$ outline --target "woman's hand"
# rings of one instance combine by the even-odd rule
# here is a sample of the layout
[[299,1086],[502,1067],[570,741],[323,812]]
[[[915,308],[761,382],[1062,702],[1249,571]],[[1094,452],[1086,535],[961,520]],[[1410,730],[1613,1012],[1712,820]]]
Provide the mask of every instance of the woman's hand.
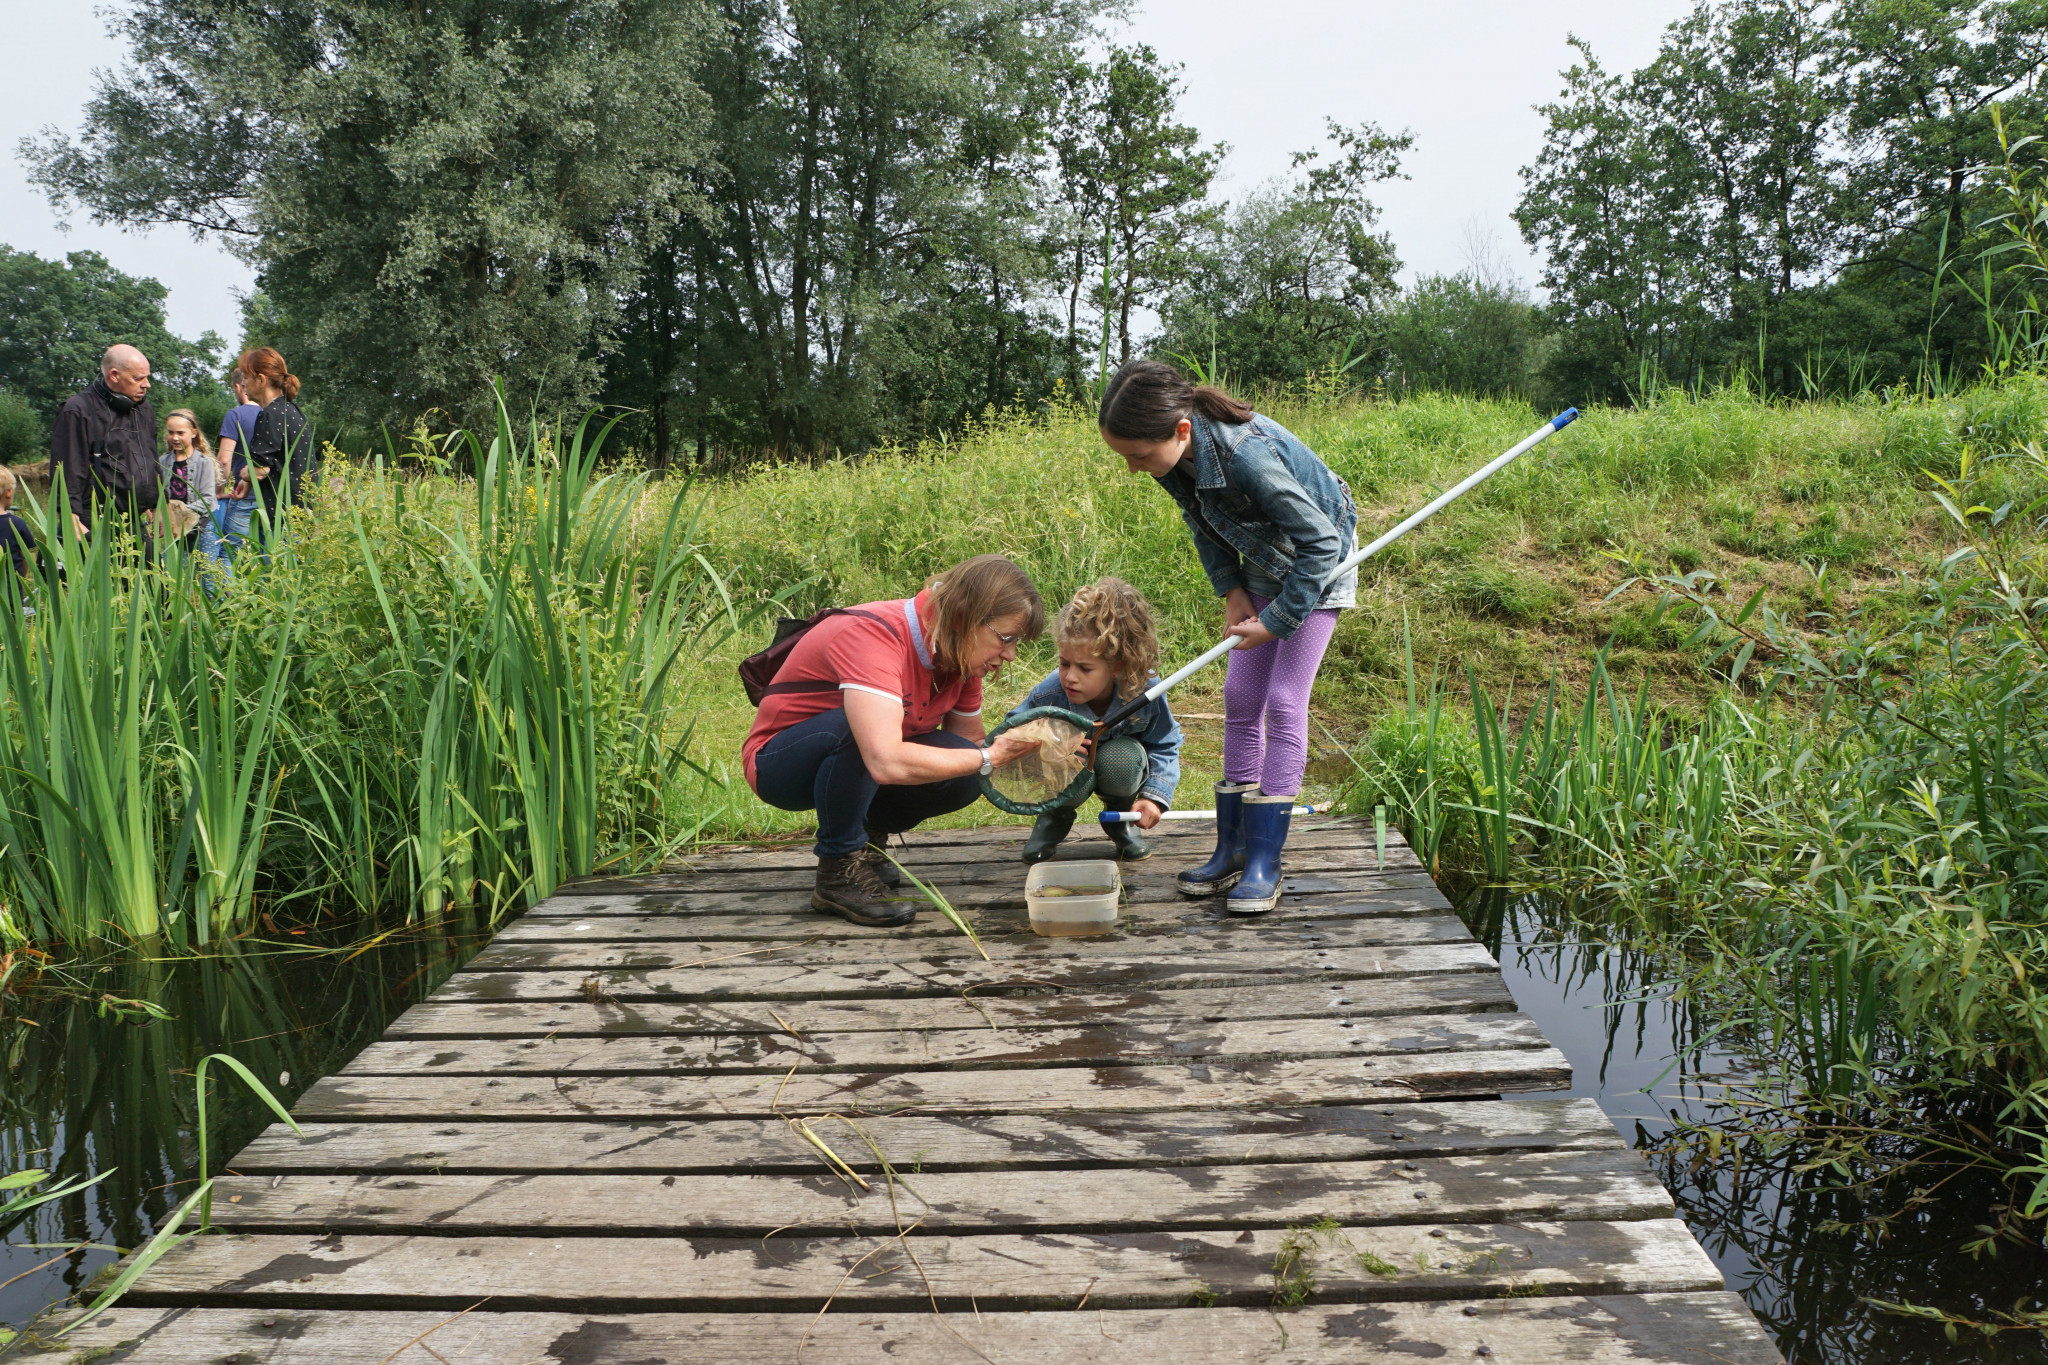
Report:
[[1257,613],[1249,593],[1245,588],[1236,588],[1229,591],[1224,597],[1226,625],[1226,633],[1230,633],[1230,629],[1249,619],[1255,618]]
[[1236,648],[1243,649],[1253,648],[1275,641],[1278,637],[1261,622],[1255,614],[1248,619],[1233,624],[1226,633],[1240,637],[1243,642]]
[[1020,738],[1014,734],[1004,734],[991,743],[988,747],[991,764],[996,767],[1004,766],[1038,747],[1037,741]]
[[1133,802],[1131,810],[1141,818],[1136,822],[1141,830],[1150,830],[1160,821],[1164,813],[1160,806],[1148,799],[1140,798]]

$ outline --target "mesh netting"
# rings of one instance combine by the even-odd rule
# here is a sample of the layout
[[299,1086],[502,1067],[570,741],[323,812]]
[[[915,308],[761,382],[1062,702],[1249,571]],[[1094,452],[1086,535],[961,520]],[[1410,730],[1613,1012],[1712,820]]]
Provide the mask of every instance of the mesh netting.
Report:
[[984,793],[993,804],[1012,813],[1034,815],[1078,804],[1094,787],[1094,774],[1081,747],[1089,733],[1089,721],[1061,708],[1043,707],[1022,711],[994,729],[989,739],[1007,735],[1034,741],[1037,747],[980,779]]

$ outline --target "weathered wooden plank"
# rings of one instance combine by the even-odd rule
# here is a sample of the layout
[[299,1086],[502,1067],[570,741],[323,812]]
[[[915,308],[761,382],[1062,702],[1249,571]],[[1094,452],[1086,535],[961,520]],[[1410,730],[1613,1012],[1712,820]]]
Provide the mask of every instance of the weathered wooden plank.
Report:
[[[554,897],[506,924],[498,936],[505,941],[526,941],[597,936],[611,938],[642,936],[641,921],[658,918],[686,924],[688,935],[707,938],[809,938],[832,926],[800,897],[784,908],[751,910],[741,914],[681,909],[674,897]],[[1421,888],[1305,896],[1288,901],[1277,922],[1311,925],[1322,920],[1445,914],[1452,908],[1438,892]],[[1125,932],[1161,932],[1185,926],[1214,926],[1245,921],[1229,916],[1220,899],[1179,899],[1126,904],[1120,910]],[[1027,915],[1021,907],[979,907],[965,911],[983,936],[1029,932]],[[890,931],[892,939],[958,936],[959,930],[936,913],[924,913],[909,925]]]
[[1326,1217],[1350,1225],[1565,1220],[1625,1221],[1671,1216],[1671,1199],[1636,1152],[1612,1150],[1504,1153],[1416,1160],[1065,1171],[904,1172],[861,1189],[820,1169],[812,1176],[755,1175],[223,1176],[216,1182],[214,1220],[227,1231],[320,1232],[417,1230],[445,1236],[581,1231],[628,1236],[707,1231],[758,1237],[783,1228],[889,1233],[988,1230],[1103,1231],[1282,1228]]
[[[644,942],[617,942],[595,937],[600,920],[590,920],[594,934],[546,942],[497,941],[472,958],[464,971],[655,968],[745,961],[835,964],[886,963],[912,959],[975,954],[965,937],[917,940],[912,947],[891,937],[820,920],[811,938],[750,945],[727,940],[698,940],[688,936],[688,920],[647,918],[659,936]],[[1204,923],[1145,933],[1126,932],[1086,937],[1044,937],[1034,934],[983,940],[990,960],[1028,962],[1066,958],[1103,958],[1143,954],[1260,951],[1322,957],[1337,949],[1395,944],[1469,942],[1472,935],[1456,916],[1438,914],[1391,918],[1361,918],[1304,925],[1285,919]]]
[[1173,1020],[1204,1023],[1309,1017],[1366,1018],[1405,1014],[1476,1013],[1514,1009],[1514,1001],[1496,975],[1471,972],[1320,984],[1112,994],[911,998],[852,1001],[806,1001],[676,1004],[567,1002],[490,1004],[451,1002],[436,997],[411,1007],[386,1030],[385,1039],[781,1033],[793,1028],[804,1034],[954,1028],[1040,1027],[1091,1022]]
[[1213,1304],[1260,1306],[1275,1293],[1274,1262],[1286,1245],[1324,1304],[1542,1293],[1609,1294],[1723,1289],[1724,1278],[1677,1219],[1636,1222],[1583,1221],[1345,1228],[1307,1234],[1280,1230],[882,1237],[668,1238],[237,1235],[196,1239],[153,1265],[127,1294],[135,1306],[251,1304],[299,1308],[465,1308],[487,1297],[498,1311],[792,1311],[826,1306],[1000,1310],[1072,1309],[1084,1296],[1100,1309],[1184,1306],[1196,1295]]
[[[776,886],[750,889],[705,889],[692,878],[650,878],[644,883],[613,883],[590,889],[577,898],[633,896],[645,900],[659,894],[670,913],[707,913],[738,914],[754,910],[786,910],[807,905],[812,883],[810,878],[778,874]],[[1025,867],[1006,863],[990,868],[975,865],[971,881],[966,872],[927,879],[959,909],[1019,908],[1024,905]],[[1432,887],[1426,872],[1383,873],[1366,870],[1298,872],[1290,868],[1283,880],[1283,910],[1299,897],[1344,892],[1429,891]],[[1142,872],[1126,867],[1123,878],[1129,902],[1136,904],[1178,904],[1187,900],[1175,888],[1171,865],[1156,868],[1146,867]],[[915,889],[907,886],[899,894],[917,898]]]
[[311,1119],[541,1118],[649,1118],[769,1116],[840,1112],[1010,1113],[1133,1112],[1168,1109],[1361,1103],[1427,1097],[1449,1098],[1567,1088],[1570,1066],[1559,1052],[1546,1048],[1491,1052],[1434,1053],[1388,1058],[1347,1058],[1220,1064],[1079,1067],[988,1071],[878,1072],[747,1075],[645,1076],[573,1078],[329,1076],[308,1089],[293,1112]]
[[508,971],[456,973],[435,994],[443,1001],[568,1001],[811,1000],[955,995],[960,992],[1026,994],[1182,989],[1375,979],[1431,972],[1498,972],[1497,964],[1484,948],[1470,941],[1333,950],[1327,955],[1218,952],[1153,954],[1133,952],[1117,957],[984,962],[972,957],[927,958],[844,966],[750,961],[747,956],[695,967],[601,971]]
[[773,1035],[760,1033],[658,1037],[385,1041],[371,1044],[342,1070],[346,1075],[513,1075],[606,1076],[760,1072],[773,1074],[860,1070],[924,1071],[936,1069],[1175,1064],[1198,1060],[1231,1064],[1278,1058],[1397,1056],[1422,1053],[1548,1048],[1548,1043],[1532,1020],[1516,1012],[1458,1016],[1259,1021],[1108,1023],[1025,1029],[966,1029]]
[[709,1361],[727,1365],[792,1365],[800,1342],[809,1361],[887,1361],[894,1365],[960,1365],[979,1360],[1011,1365],[1130,1365],[1170,1359],[1174,1365],[1356,1365],[1363,1360],[1479,1360],[1479,1348],[1513,1365],[1784,1365],[1739,1296],[1728,1292],[1448,1300],[1366,1305],[1312,1305],[1277,1313],[1261,1308],[1169,1309],[934,1313],[851,1310],[818,1317],[755,1313],[596,1315],[476,1311],[454,1319],[447,1310],[391,1312],[116,1307],[66,1338],[82,1359],[155,1365],[233,1360],[271,1365],[429,1365],[424,1345],[455,1365],[504,1361],[542,1365],[632,1365]]
[[[1535,1099],[1517,1103],[1482,1101],[1246,1110],[1050,1115],[877,1115],[860,1120],[865,1138],[838,1120],[818,1120],[814,1128],[848,1164],[871,1172],[885,1159],[906,1169],[962,1170],[1396,1159],[1516,1150],[1615,1149],[1624,1145],[1599,1106],[1586,1099]],[[727,1172],[815,1174],[821,1154],[781,1118],[644,1122],[465,1122],[305,1123],[303,1136],[277,1123],[236,1156],[231,1167],[242,1175],[359,1171],[477,1174],[549,1171],[672,1174]]]
[[[807,857],[774,866],[736,865],[720,859],[684,873],[666,872],[619,880],[623,894],[637,894],[808,888],[815,874],[816,858]],[[925,880],[947,887],[976,887],[1014,883],[1020,886],[1029,866],[1021,859],[1021,845],[997,849],[957,848],[935,857],[915,848],[892,847],[891,856]],[[1347,832],[1289,839],[1284,869],[1290,874],[1314,875],[1352,873],[1385,878],[1389,884],[1415,886],[1423,873],[1414,865],[1380,867],[1370,846],[1361,847]],[[1162,851],[1146,859],[1119,863],[1126,884],[1170,886],[1179,869],[1206,856],[1210,846],[1207,842],[1185,846],[1183,851]],[[1061,861],[1115,860],[1106,842],[1092,849],[1097,859],[1070,857]],[[590,884],[580,884],[574,895],[591,896]]]
[[[1031,826],[1028,820],[1015,825],[949,830],[918,830],[889,841],[892,854],[915,865],[1017,860]],[[675,877],[731,871],[793,869],[808,870],[816,866],[812,840],[808,837],[775,844],[714,847],[686,855],[647,875]],[[1345,818],[1300,821],[1290,832],[1289,849],[1340,846],[1352,848],[1373,867],[1380,867],[1371,822]],[[1145,835],[1158,858],[1199,862],[1214,844],[1214,826],[1205,822],[1170,822]],[[1098,822],[1083,817],[1056,854],[1063,860],[1099,859],[1115,855]],[[1421,865],[1396,829],[1388,829],[1385,870],[1418,870]],[[571,880],[562,887],[563,894],[578,894],[590,884],[634,879],[598,876]]]

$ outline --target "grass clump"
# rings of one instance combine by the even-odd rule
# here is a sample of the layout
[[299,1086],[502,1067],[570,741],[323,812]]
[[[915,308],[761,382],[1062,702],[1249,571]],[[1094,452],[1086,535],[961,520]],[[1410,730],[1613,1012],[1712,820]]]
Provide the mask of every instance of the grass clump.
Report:
[[174,546],[158,566],[139,566],[109,533],[81,543],[64,519],[30,513],[56,554],[37,583],[0,587],[0,944],[166,941],[177,949],[249,932],[266,913],[437,914],[453,906],[522,907],[605,861],[656,857],[673,838],[664,788],[682,768],[687,729],[676,669],[685,645],[728,614],[680,493],[599,469],[600,430],[515,429],[505,417],[491,440],[416,453],[437,463],[456,453],[477,472],[471,479],[379,461],[329,460],[314,515],[295,510],[285,546],[267,562],[246,552],[231,579],[215,582]]

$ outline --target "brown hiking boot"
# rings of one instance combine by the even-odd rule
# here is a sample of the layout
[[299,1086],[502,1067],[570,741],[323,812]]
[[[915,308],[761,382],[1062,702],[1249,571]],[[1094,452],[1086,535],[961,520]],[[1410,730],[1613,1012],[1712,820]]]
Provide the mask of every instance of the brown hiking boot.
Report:
[[906,900],[893,899],[869,860],[869,851],[864,849],[842,857],[820,857],[811,902],[813,908],[823,913],[835,914],[853,924],[870,927],[900,927],[910,924],[916,917],[916,907]]
[[862,852],[884,885],[893,890],[901,887],[904,883],[902,873],[894,861],[886,854],[888,835],[869,830],[867,834],[867,845]]

